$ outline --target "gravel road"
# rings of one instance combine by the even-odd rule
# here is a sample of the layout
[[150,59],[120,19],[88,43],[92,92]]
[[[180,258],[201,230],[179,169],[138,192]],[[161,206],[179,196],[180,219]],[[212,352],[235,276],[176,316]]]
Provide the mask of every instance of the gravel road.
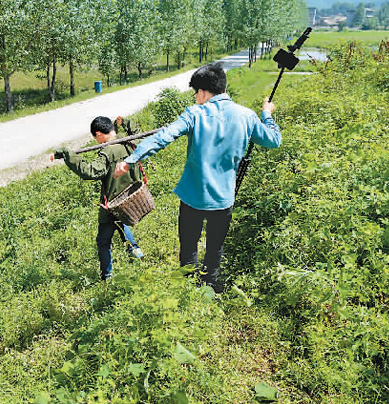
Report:
[[[0,187],[26,176],[29,172],[55,164],[49,162],[49,155],[51,150],[62,145],[72,148],[77,148],[82,146],[90,139],[89,126],[93,118],[99,115],[109,116],[113,119],[119,115],[127,116],[141,109],[148,103],[154,100],[163,88],[175,86],[181,91],[186,91],[194,69],[170,78],[107,94],[102,93],[91,99],[53,110],[24,117],[0,124],[0,140],[1,144],[0,157]],[[243,51],[223,59],[226,70],[243,65],[248,62],[248,51]]]

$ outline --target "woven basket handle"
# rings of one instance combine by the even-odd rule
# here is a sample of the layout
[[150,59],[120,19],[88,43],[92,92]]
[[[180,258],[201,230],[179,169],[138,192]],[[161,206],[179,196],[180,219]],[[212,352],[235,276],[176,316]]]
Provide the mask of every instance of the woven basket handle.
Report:
[[[133,133],[131,129],[130,124],[127,125],[127,129],[125,126],[123,118],[120,116],[118,116],[115,121],[115,125],[121,125],[127,134],[130,135]],[[144,170],[142,165],[140,161],[138,163],[140,170],[142,174],[145,185],[149,184]],[[128,141],[128,142],[131,146],[134,151],[136,148],[135,144],[131,141]]]
[[[142,165],[140,161],[138,163],[141,173],[142,173],[145,185],[148,185],[148,180],[146,174]],[[133,142],[129,141],[130,144],[133,150],[137,149],[136,148],[135,144]]]

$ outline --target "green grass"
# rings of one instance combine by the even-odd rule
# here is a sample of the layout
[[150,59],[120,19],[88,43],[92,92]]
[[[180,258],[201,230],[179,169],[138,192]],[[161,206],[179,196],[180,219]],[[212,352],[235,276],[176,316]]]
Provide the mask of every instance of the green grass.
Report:
[[[133,229],[146,257],[141,261],[128,260],[117,235],[113,242],[114,270],[117,276],[105,284],[99,281],[95,241],[99,184],[82,180],[63,166],[43,170],[1,189],[0,200],[0,381],[0,401],[9,404],[126,404],[130,403],[187,404],[244,404],[261,402],[260,396],[277,388],[280,404],[366,404],[387,402],[389,329],[388,303],[389,277],[389,196],[387,191],[388,163],[388,97],[381,79],[388,64],[362,64],[360,58],[353,69],[345,68],[350,61],[339,54],[339,62],[314,76],[295,76],[279,88],[276,117],[283,131],[283,145],[278,149],[253,151],[251,165],[235,204],[232,225],[227,238],[223,265],[230,289],[217,298],[207,287],[196,288],[195,279],[184,277],[178,261],[178,199],[172,192],[185,164],[186,138],[182,138],[151,158],[157,171],[145,164],[156,208]],[[257,64],[254,70],[242,69],[228,74],[239,100],[249,100],[258,113],[267,84]],[[155,121],[155,104],[133,117],[149,126]],[[204,256],[204,236],[200,244],[200,256]]]
[[18,209],[13,209],[8,203],[1,207],[1,259],[2,279],[0,359],[0,403],[19,404],[51,397],[50,403],[105,403],[151,402],[168,404],[189,402],[194,403],[246,404],[253,398],[255,385],[261,380],[271,384],[272,363],[271,341],[277,340],[277,331],[266,314],[248,308],[248,299],[234,292],[216,300],[207,288],[196,289],[193,280],[184,278],[178,268],[178,237],[177,232],[178,200],[170,191],[180,176],[185,156],[185,142],[183,138],[154,158],[155,172],[147,166],[150,188],[158,207],[137,225],[134,232],[146,256],[141,262],[128,260],[117,237],[114,238],[113,249],[116,278],[105,285],[98,280],[98,261],[95,248],[97,184],[81,180],[63,166],[33,174],[21,182],[9,185],[2,192],[2,202],[18,199]]
[[306,46],[310,47],[328,49],[338,44],[340,44],[354,40],[360,41],[369,46],[378,47],[379,43],[383,40],[389,40],[389,31],[344,31],[340,32],[330,31],[319,31],[313,30],[308,39],[306,43]]
[[[18,72],[11,76],[10,82],[15,106],[14,110],[10,115],[5,112],[5,91],[0,91],[0,122],[3,122],[40,112],[46,111],[89,99],[98,96],[94,90],[94,81],[100,80],[103,81],[103,93],[109,93],[121,90],[125,88],[133,87],[170,77],[198,67],[199,65],[194,54],[189,59],[184,68],[178,69],[175,64],[170,66],[168,73],[161,57],[160,64],[155,73],[148,77],[139,80],[136,71],[129,71],[129,83],[124,85],[119,85],[119,77],[113,77],[113,84],[109,87],[105,85],[104,80],[97,68],[92,68],[85,70],[77,70],[75,74],[75,80],[76,94],[73,98],[70,95],[69,75],[66,67],[59,67],[57,74],[56,101],[52,102],[48,102],[48,93],[45,80],[37,77],[44,77],[44,72],[30,72],[28,73]],[[229,54],[219,51],[213,55],[213,60],[220,59]]]
[[[233,98],[237,102],[243,105],[250,107],[259,100],[269,97],[275,84],[280,72],[276,63],[272,60],[273,52],[271,56],[264,59],[259,59],[254,63],[250,70],[247,66],[230,71],[228,75],[228,86],[227,91]],[[289,86],[300,79],[298,74],[293,73],[312,72],[313,66],[307,61],[301,61],[292,73],[287,71],[282,76],[279,86],[276,91],[273,101],[277,103],[277,96],[279,91]]]

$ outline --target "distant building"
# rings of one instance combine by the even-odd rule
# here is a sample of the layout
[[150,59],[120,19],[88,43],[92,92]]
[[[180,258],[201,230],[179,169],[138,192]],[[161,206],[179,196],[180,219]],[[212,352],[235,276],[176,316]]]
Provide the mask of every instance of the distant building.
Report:
[[352,27],[355,14],[355,10],[348,10],[347,9],[346,14],[347,20],[346,18],[347,25],[348,27]]
[[308,7],[309,17],[309,22],[311,27],[314,27],[316,24],[316,17],[317,11],[316,7]]
[[[347,18],[347,25],[348,27],[352,27],[354,23],[355,13],[356,15],[356,11],[355,9],[353,10],[347,10],[346,14]],[[365,8],[364,11],[363,20],[367,19],[372,18],[375,16],[375,10],[370,8]]]
[[339,23],[341,22],[345,22],[347,21],[347,17],[343,15],[334,15],[336,16],[322,17],[320,19],[320,24],[321,26],[333,28],[338,27]]
[[375,15],[375,10],[370,8],[365,8],[365,18],[371,18],[375,16],[374,13]]

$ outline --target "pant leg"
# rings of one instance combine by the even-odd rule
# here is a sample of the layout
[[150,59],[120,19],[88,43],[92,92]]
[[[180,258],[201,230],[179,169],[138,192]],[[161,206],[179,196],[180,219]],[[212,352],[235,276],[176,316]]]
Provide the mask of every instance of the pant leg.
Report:
[[123,223],[116,220],[115,224],[119,233],[122,242],[128,245],[128,251],[131,252],[133,248],[139,248],[139,246],[136,241],[132,232],[131,228]]
[[204,266],[207,273],[201,277],[203,280],[217,291],[221,291],[223,282],[218,278],[219,274],[219,269],[223,251],[224,240],[228,232],[232,216],[233,207],[222,210],[207,211],[206,240],[206,253],[204,259]]
[[193,208],[182,202],[180,203],[179,218],[179,229],[180,251],[179,257],[181,266],[193,264],[197,267],[198,261],[198,242],[200,238],[202,229],[203,228],[204,212]]
[[99,223],[98,228],[98,233],[96,239],[98,250],[98,254],[100,262],[100,275],[102,280],[104,280],[112,274],[112,258],[111,249],[112,239],[114,232],[116,228],[114,223]]

